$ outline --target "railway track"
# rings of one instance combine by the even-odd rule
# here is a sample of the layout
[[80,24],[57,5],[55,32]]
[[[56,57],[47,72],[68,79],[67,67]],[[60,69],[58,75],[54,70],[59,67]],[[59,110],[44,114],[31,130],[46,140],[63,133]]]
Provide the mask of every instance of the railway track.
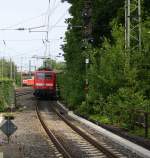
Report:
[[33,91],[32,88],[19,88],[21,89],[16,89],[15,92],[15,96],[17,97],[30,94],[34,92]]
[[61,154],[66,158],[71,158],[76,157],[74,158],[88,157],[92,157],[103,158],[107,157],[112,158],[121,158],[126,157],[114,149],[110,146],[106,145],[104,142],[100,143],[98,142],[94,139],[88,134],[80,129],[80,128],[76,126],[65,117],[64,113],[59,112],[59,110],[54,108],[53,106],[53,102],[47,101],[42,101],[38,100],[37,102],[36,109],[37,114],[40,121],[42,125],[49,137],[53,142]]

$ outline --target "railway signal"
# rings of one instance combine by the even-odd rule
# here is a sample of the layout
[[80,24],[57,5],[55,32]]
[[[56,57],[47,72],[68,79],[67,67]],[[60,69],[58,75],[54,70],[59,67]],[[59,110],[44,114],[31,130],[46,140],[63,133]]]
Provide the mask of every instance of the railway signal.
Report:
[[5,123],[4,121],[4,123],[0,128],[2,132],[6,135],[8,139],[8,143],[9,143],[9,139],[12,134],[17,130],[17,126],[9,119],[7,119]]
[[[93,42],[92,33],[92,24],[91,20],[92,14],[92,10],[91,6],[92,4],[91,0],[86,0],[84,4],[84,8],[82,14],[84,26],[82,27],[84,28],[83,33],[83,48],[86,49],[87,49],[87,47],[88,43],[92,43]],[[89,83],[88,80],[87,73],[89,62],[89,55],[87,54],[85,58],[85,69],[86,75],[85,84],[86,98],[88,94],[88,87]]]
[[92,24],[91,20],[92,14],[92,10],[91,6],[92,4],[91,0],[86,0],[84,6],[83,13],[82,14],[84,25],[83,29],[84,27],[83,36],[87,42],[90,42],[92,38]]

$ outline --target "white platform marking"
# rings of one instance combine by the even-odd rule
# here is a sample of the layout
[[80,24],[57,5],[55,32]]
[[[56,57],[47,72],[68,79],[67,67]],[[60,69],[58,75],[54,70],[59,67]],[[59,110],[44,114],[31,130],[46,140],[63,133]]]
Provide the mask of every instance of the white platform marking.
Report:
[[1,124],[3,120],[3,117],[0,113],[0,124]]
[[3,158],[3,152],[0,152],[0,158]]

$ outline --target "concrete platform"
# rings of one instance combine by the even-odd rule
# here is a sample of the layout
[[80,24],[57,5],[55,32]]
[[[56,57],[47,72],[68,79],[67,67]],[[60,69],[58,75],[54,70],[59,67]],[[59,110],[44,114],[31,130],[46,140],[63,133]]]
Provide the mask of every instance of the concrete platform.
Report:
[[19,147],[17,145],[13,144],[6,144],[1,146],[0,147],[0,158],[23,158],[23,155],[19,149]]
[[140,156],[141,157],[146,158],[150,158],[150,150],[148,150],[140,146],[117,135],[93,123],[74,114],[72,111],[68,111],[68,108],[67,110],[66,107],[65,107],[58,101],[57,103],[63,108],[69,112],[68,113],[68,115],[74,119],[88,126],[89,127],[94,129],[94,130],[108,138],[110,140],[114,142],[127,149],[133,153],[134,153]]

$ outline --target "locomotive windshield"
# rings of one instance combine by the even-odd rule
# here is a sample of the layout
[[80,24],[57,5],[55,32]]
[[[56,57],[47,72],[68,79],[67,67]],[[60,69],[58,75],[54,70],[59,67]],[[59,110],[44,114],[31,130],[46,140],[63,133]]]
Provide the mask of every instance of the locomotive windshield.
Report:
[[39,73],[36,74],[36,78],[39,79],[51,79],[52,77],[50,73],[37,72]]
[[51,74],[49,73],[45,73],[45,79],[51,79]]

